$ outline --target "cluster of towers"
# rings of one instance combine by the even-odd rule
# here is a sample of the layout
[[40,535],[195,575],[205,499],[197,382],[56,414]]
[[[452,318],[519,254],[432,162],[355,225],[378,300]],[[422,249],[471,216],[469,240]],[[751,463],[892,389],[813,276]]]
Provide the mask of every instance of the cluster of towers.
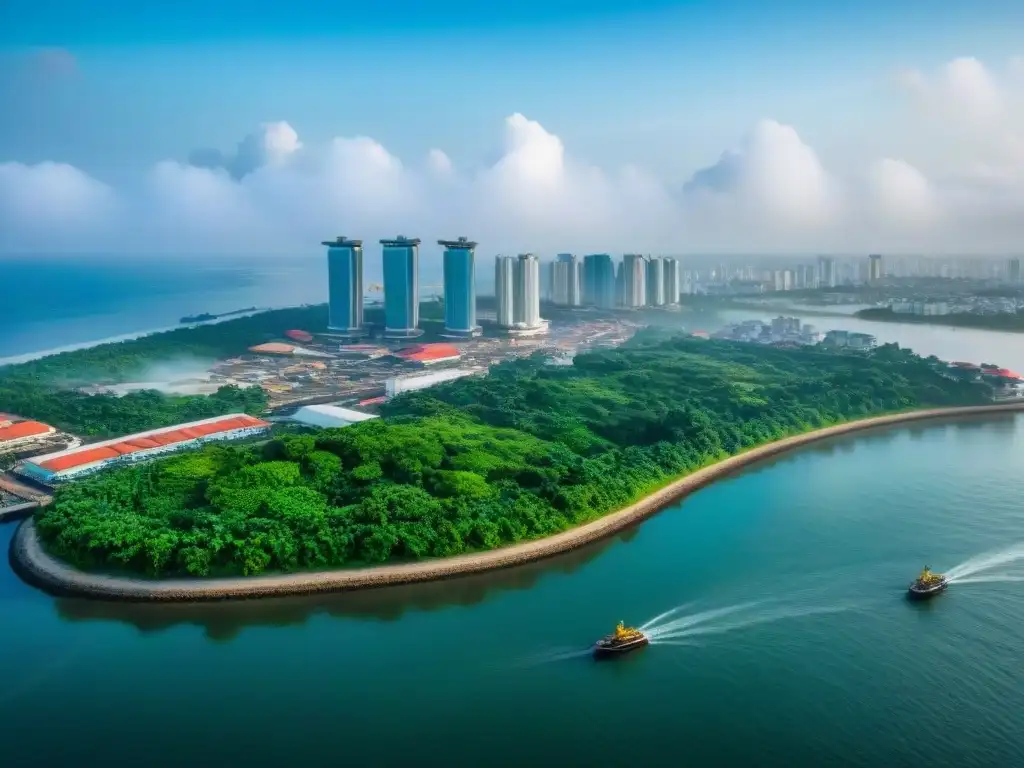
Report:
[[[676,305],[680,292],[680,266],[677,259],[626,254],[617,267],[610,254],[590,254],[581,259],[573,254],[560,254],[548,266],[548,285],[551,302],[562,307],[591,306],[602,308]],[[400,236],[380,241],[382,256],[385,324],[384,335],[389,338],[412,338],[423,334],[419,327],[419,239]],[[533,331],[544,328],[547,322],[540,317],[541,267],[536,254],[495,257],[496,325],[511,331]],[[352,337],[365,334],[363,314],[363,241],[340,237],[322,243],[328,248],[329,330]],[[461,236],[456,240],[438,240],[443,249],[444,333],[450,336],[472,337],[480,334],[476,309],[475,242]]]
[[[422,334],[419,324],[420,285],[419,280],[419,239],[400,236],[393,239],[381,240],[383,276],[385,324],[384,335],[389,338],[412,338]],[[329,314],[328,327],[331,331],[352,337],[366,334],[363,317],[363,241],[339,237],[323,243],[328,249]],[[473,336],[479,334],[480,328],[476,322],[475,263],[476,243],[462,237],[452,241],[437,241],[445,249],[443,258],[445,307],[444,325],[446,334],[454,336]]]
[[644,256],[637,254],[625,254],[617,269],[610,254],[591,254],[580,259],[572,254],[559,254],[550,266],[550,296],[553,303],[562,306],[583,306],[636,308],[646,306],[661,306],[677,304],[679,299],[681,274],[679,261],[673,258]]

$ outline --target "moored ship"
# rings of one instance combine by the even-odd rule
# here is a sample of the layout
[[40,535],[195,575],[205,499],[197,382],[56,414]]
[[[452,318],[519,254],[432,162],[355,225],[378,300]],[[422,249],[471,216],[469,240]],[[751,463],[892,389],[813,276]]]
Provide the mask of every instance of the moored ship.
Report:
[[648,637],[641,631],[631,627],[627,627],[620,621],[617,626],[615,632],[599,640],[594,647],[594,653],[596,657],[606,657],[627,652],[647,645],[649,641]]
[[908,595],[911,599],[927,599],[946,590],[949,585],[949,581],[944,575],[931,572],[926,565],[919,577],[909,586]]

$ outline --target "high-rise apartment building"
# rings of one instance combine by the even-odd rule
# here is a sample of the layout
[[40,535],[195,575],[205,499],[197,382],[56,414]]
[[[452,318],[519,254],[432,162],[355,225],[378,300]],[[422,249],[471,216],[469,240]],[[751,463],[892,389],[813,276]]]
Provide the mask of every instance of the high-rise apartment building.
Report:
[[878,254],[871,254],[868,258],[868,274],[867,278],[869,283],[875,283],[881,280],[883,276],[883,265],[882,256]]
[[475,251],[477,243],[470,241],[465,237],[460,237],[456,240],[439,240],[438,244],[444,248],[443,257],[444,307],[444,331],[445,335],[464,336],[480,335],[481,329],[476,320]]
[[663,306],[666,302],[664,286],[665,286],[664,275],[664,260],[660,258],[655,257],[647,260],[646,267],[646,304],[649,306]]
[[1008,280],[1012,283],[1021,283],[1021,266],[1019,258],[1010,258],[1008,264]]
[[681,288],[681,273],[680,264],[677,259],[667,257],[662,260],[663,264],[664,286],[664,295],[665,303],[671,305],[678,304]]
[[497,305],[497,325],[508,329],[531,330],[540,328],[545,324],[540,315],[540,271],[538,258],[532,254],[524,254],[517,256],[496,256],[495,277],[495,289]]
[[539,259],[533,254],[521,254],[516,258],[513,287],[513,315],[514,325],[529,329],[539,327],[541,323],[540,310],[540,280]]
[[334,241],[323,241],[323,245],[327,247],[329,308],[328,313],[328,330],[348,335],[358,335],[363,333],[363,260],[362,241],[339,236]]
[[511,328],[514,323],[514,295],[515,257],[498,255],[495,262],[495,281],[496,319],[497,325],[504,328]]
[[626,254],[623,258],[621,269],[620,303],[624,308],[635,308],[644,306],[646,299],[646,271],[648,259],[639,254]]
[[834,259],[832,257],[818,256],[818,267],[817,282],[819,288],[836,287],[837,283],[837,277]]
[[385,336],[393,338],[407,338],[422,335],[419,326],[419,278],[418,249],[421,241],[417,238],[407,238],[401,235],[393,239],[381,240],[383,265],[385,322]]
[[583,260],[583,295],[582,300],[584,304],[601,308],[611,308],[615,306],[616,289],[615,266],[611,256],[607,254],[591,254],[585,256]]
[[574,254],[559,254],[550,266],[551,280],[550,278],[551,299],[554,304],[562,306],[579,306],[582,302],[582,266],[580,261]]

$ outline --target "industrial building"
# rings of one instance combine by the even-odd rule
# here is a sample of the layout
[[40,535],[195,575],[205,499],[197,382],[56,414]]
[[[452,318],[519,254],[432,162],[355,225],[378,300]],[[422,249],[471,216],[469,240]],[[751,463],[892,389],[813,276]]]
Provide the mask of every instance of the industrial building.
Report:
[[364,330],[363,315],[363,252],[361,240],[350,240],[340,235],[333,241],[324,241],[322,244],[328,247],[328,279],[329,309],[328,330],[350,336],[362,334]]
[[15,421],[3,414],[0,418],[0,453],[7,453],[18,450],[46,438],[56,432],[55,428],[37,421],[26,420],[22,421]]
[[33,457],[19,464],[15,471],[30,479],[49,485],[57,484],[115,466],[135,463],[171,453],[198,447],[210,441],[232,440],[268,433],[270,423],[243,413],[237,413],[149,431],[53,453]]
[[385,325],[384,336],[392,338],[411,338],[423,334],[419,327],[419,246],[421,242],[419,238],[407,238],[400,235],[396,238],[379,241],[383,248],[384,304],[385,314]]
[[294,345],[277,342],[270,342],[249,347],[249,351],[255,354],[266,355],[296,356],[315,357],[330,357],[330,355]]
[[589,306],[608,309],[613,308],[616,302],[615,295],[615,266],[611,256],[607,254],[591,254],[585,256],[583,260],[583,303]]
[[405,362],[425,366],[443,362],[450,362],[458,360],[461,355],[460,350],[452,344],[440,343],[418,344],[401,349],[392,354]]
[[453,336],[468,337],[481,335],[481,328],[476,321],[475,250],[477,243],[470,241],[465,237],[460,237],[455,241],[439,240],[438,244],[444,247],[443,260],[444,306],[444,334]]
[[574,254],[564,253],[558,255],[555,261],[550,264],[551,278],[550,276],[551,300],[555,305],[571,307],[582,305],[582,264]]
[[385,386],[386,397],[390,398],[405,392],[428,388],[442,383],[477,374],[482,372],[472,369],[452,369],[428,374],[395,377],[387,379]]
[[336,406],[327,404],[321,405],[311,405],[302,407],[290,418],[294,421],[310,426],[322,428],[338,428],[368,420],[379,418],[379,416]]

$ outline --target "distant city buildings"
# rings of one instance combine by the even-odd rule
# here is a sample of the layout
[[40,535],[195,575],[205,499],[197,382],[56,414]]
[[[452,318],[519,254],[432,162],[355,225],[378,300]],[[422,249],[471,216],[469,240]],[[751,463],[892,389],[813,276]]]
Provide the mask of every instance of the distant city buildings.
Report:
[[476,320],[475,255],[477,243],[469,241],[466,237],[461,237],[454,241],[439,240],[438,244],[444,248],[443,259],[444,289],[444,331],[446,335],[471,337],[481,334],[481,329]]
[[384,336],[394,338],[409,338],[423,334],[419,327],[419,246],[421,241],[416,238],[409,239],[401,235],[394,239],[381,240],[383,257],[385,327]]
[[882,256],[878,254],[871,254],[868,258],[869,260],[867,281],[871,283],[875,283],[881,280],[883,276],[883,267]]
[[817,283],[817,287],[835,287],[837,284],[837,280],[835,260],[831,257],[819,256],[817,262],[818,266]]
[[351,335],[361,334],[363,330],[363,253],[361,240],[351,240],[339,235],[335,240],[322,242],[328,249],[328,292],[329,298],[328,327],[330,331]]
[[1021,266],[1019,258],[1011,258],[1008,262],[1008,282],[1017,284],[1021,282]]

